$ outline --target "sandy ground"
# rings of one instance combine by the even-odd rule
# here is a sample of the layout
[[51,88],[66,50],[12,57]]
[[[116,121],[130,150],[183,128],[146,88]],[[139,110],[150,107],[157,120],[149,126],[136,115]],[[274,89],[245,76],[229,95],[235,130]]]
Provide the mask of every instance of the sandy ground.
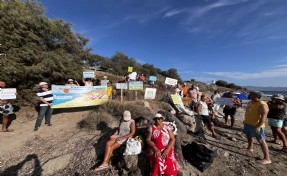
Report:
[[[91,168],[94,166],[95,151],[93,146],[100,136],[101,131],[95,131],[91,133],[78,129],[77,123],[89,114],[88,110],[58,113],[53,115],[52,120],[53,126],[49,127],[44,125],[36,132],[33,131],[35,120],[37,115],[33,108],[22,108],[17,114],[17,118],[10,127],[16,131],[9,133],[0,133],[0,175],[8,175],[8,170],[11,175],[96,175]],[[287,154],[280,151],[283,146],[268,143],[271,156],[272,164],[264,166],[257,163],[256,160],[262,157],[262,152],[257,142],[253,153],[243,151],[241,148],[247,145],[245,136],[242,133],[244,110],[239,108],[236,117],[236,123],[234,129],[224,128],[217,128],[217,130],[223,137],[219,140],[213,139],[210,133],[206,131],[207,144],[210,148],[218,153],[218,157],[216,157],[213,164],[203,173],[193,168],[194,173],[190,175],[281,175],[287,175]],[[269,126],[266,133],[268,139],[272,139]]]

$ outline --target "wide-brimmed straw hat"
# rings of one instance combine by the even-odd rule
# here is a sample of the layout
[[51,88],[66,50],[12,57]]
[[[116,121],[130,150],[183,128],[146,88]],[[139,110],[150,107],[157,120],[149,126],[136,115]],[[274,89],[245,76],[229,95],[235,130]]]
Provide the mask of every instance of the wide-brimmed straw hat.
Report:
[[274,99],[278,99],[284,101],[284,96],[280,94],[276,94],[271,97]]

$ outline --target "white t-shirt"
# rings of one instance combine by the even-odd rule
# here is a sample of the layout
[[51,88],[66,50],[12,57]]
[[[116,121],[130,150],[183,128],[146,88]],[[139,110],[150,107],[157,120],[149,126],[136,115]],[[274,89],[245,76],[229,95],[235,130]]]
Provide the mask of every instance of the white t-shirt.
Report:
[[202,106],[202,107],[200,111],[201,116],[202,115],[204,115],[208,116],[209,115],[208,111],[208,107],[206,103],[201,101],[199,102]]
[[214,102],[221,97],[219,94],[215,94],[213,97],[213,102]]

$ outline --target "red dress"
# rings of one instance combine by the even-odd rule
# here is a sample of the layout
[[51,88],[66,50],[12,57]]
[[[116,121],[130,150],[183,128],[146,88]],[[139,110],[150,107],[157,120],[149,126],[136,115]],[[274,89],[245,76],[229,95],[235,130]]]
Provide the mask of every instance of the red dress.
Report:
[[[174,148],[172,147],[169,152],[167,157],[165,158],[155,156],[154,151],[153,149],[149,148],[148,151],[150,159],[151,165],[151,175],[154,176],[160,176],[164,174],[166,176],[177,176],[178,170],[178,166],[176,158],[175,160]],[[152,134],[152,140],[157,148],[162,152],[167,146],[169,142],[170,139],[169,134],[170,128],[168,125],[164,125],[163,130],[158,130],[154,125],[149,128],[149,132],[153,133]]]

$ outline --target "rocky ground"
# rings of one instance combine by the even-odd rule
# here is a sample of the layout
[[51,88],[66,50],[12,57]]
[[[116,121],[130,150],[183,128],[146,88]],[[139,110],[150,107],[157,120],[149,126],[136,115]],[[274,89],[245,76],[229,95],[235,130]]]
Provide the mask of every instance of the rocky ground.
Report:
[[[83,120],[87,118],[93,110],[88,108],[69,110],[55,111],[53,118],[53,126],[50,127],[42,125],[39,131],[35,132],[33,130],[35,119],[37,115],[33,108],[23,106],[17,114],[17,118],[13,122],[10,128],[16,131],[9,133],[0,133],[0,175],[84,175],[96,175],[94,169],[97,164],[96,159],[103,150],[105,141],[108,136],[107,132],[110,127],[97,126],[95,127],[91,126],[90,130],[81,127]],[[236,117],[236,123],[234,128],[230,129],[225,127],[217,128],[218,133],[223,137],[219,140],[212,138],[209,132],[205,129],[206,142],[202,141],[209,148],[217,152],[218,155],[211,166],[202,173],[187,163],[181,169],[181,175],[200,175],[204,176],[213,175],[287,175],[287,154],[280,151],[281,146],[268,143],[271,156],[272,164],[266,166],[257,164],[256,159],[262,158],[262,152],[257,142],[254,153],[247,152],[240,149],[247,145],[245,136],[242,133],[244,109],[239,107]],[[130,173],[130,175],[148,175],[140,168],[147,164],[141,162],[137,164],[141,170]],[[100,175],[119,175],[118,169],[115,164],[111,171],[98,174]],[[271,139],[271,134],[269,126],[267,132],[268,139]],[[190,140],[194,140],[194,137],[190,137]],[[188,136],[184,141],[189,139]],[[144,158],[146,156],[139,156]]]

